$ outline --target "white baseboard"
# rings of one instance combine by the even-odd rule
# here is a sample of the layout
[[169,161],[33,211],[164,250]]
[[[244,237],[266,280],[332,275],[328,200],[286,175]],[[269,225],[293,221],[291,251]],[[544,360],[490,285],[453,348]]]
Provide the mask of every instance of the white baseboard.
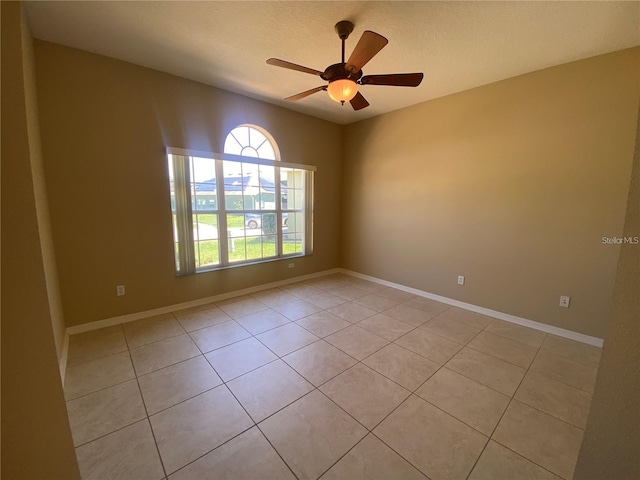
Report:
[[65,338],[64,336],[62,351],[59,360],[59,364],[60,374],[63,387],[65,382],[67,361],[68,357],[69,343],[69,334],[68,329],[65,332]]
[[[107,327],[130,322],[149,317],[172,312],[178,310],[198,306],[260,291],[327,275],[340,272],[339,268],[332,269],[305,275],[248,288],[177,304],[167,306],[145,311],[109,318],[67,328],[65,341],[68,343],[68,336],[95,330]],[[64,362],[66,368],[66,353],[65,351]]]
[[341,268],[340,267],[339,272],[358,278],[366,280],[410,293],[464,309],[537,330],[598,347],[602,347],[604,340],[599,338],[560,328],[509,314],[493,310],[420,290],[360,273]]
[[471,304],[381,279],[342,268],[332,269],[248,288],[182,303],[110,318],[70,327],[66,329],[65,341],[60,366],[63,383],[67,360],[69,336],[76,334],[125,323],[186,308],[202,305],[285,285],[301,281],[337,273],[343,273],[358,278],[366,280],[454,306],[502,320],[597,347],[602,347],[604,340],[599,338],[564,329]]

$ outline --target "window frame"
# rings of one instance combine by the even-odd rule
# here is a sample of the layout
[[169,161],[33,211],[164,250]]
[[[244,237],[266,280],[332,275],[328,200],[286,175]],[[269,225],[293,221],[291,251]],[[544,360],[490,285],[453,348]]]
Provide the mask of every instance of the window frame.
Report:
[[[176,275],[181,276],[263,263],[311,255],[313,251],[313,205],[315,173],[318,169],[314,166],[225,153],[217,153],[173,147],[166,147],[167,162],[172,161],[174,189],[176,180],[176,161],[172,156],[183,157],[189,171],[190,157],[206,159],[215,162],[215,168],[217,207],[214,214],[217,216],[218,264],[210,264],[196,267],[196,249],[193,228],[187,229],[184,218],[186,214],[191,220],[198,211],[197,205],[192,209],[192,201],[197,198],[191,191],[196,182],[192,181],[188,174],[181,179],[187,182],[187,188],[181,190],[188,200],[185,211],[178,215],[178,207],[171,206],[171,214],[176,216],[176,224],[172,221],[174,232],[177,224],[182,224],[182,233],[179,228],[173,238],[174,252],[177,243],[178,251],[175,256]],[[275,208],[262,210],[246,209],[238,210],[237,214],[256,213],[275,213],[276,221],[276,235],[275,256],[248,259],[237,261],[229,261],[229,252],[227,215],[235,213],[227,208],[224,187],[224,165],[226,161],[239,163],[269,166],[275,169],[274,181],[275,185]],[[304,201],[302,210],[282,209],[282,194],[280,180],[280,173],[282,168],[300,170],[304,172]],[[283,213],[291,213],[302,214],[304,219],[304,228],[302,233],[303,252],[283,253],[284,240],[282,217]],[[246,218],[244,222],[245,234],[244,239],[251,238],[246,236]],[[274,152],[278,151],[274,145]]]

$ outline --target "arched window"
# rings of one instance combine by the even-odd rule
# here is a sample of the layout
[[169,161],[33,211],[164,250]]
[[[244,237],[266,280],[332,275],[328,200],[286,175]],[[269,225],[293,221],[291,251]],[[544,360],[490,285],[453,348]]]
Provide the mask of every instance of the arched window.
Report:
[[224,153],[256,158],[272,160],[279,160],[279,155],[276,155],[277,149],[275,142],[267,132],[251,125],[241,125],[230,131],[225,140],[224,147]]
[[281,162],[277,144],[267,131],[259,127],[245,124],[235,127],[225,137],[223,153],[219,154],[167,148],[173,218],[177,274],[183,275],[226,267],[303,255],[311,253],[312,197],[314,167]]

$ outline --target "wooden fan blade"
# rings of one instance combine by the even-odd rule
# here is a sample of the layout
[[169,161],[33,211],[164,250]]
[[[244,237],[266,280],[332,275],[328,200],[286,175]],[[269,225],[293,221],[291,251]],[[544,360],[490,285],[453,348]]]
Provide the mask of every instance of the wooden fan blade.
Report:
[[306,97],[317,92],[324,90],[326,90],[326,86],[320,86],[292,96],[285,98],[285,100],[292,101],[296,101]]
[[357,72],[381,50],[389,42],[386,38],[372,31],[365,31],[358,42],[351,55],[346,63],[345,68],[349,71]]
[[354,98],[350,100],[350,102],[354,110],[359,110],[364,108],[370,105],[369,103],[359,91]]
[[404,73],[402,74],[394,74],[372,75],[365,76],[361,78],[360,83],[363,85],[379,85],[396,86],[415,87],[421,84],[424,74],[422,73]]
[[323,72],[313,69],[282,60],[274,58],[269,58],[266,62],[267,64],[280,67],[289,69],[305,73],[316,75],[320,76]]

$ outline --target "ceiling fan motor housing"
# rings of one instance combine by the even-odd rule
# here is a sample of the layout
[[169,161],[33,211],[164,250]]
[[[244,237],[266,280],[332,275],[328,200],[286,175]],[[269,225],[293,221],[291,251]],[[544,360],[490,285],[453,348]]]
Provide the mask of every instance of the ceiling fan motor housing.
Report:
[[362,69],[354,73],[347,70],[345,64],[346,63],[338,63],[329,66],[325,70],[320,76],[323,79],[330,82],[340,79],[348,79],[352,80],[356,82],[361,78],[363,74]]

